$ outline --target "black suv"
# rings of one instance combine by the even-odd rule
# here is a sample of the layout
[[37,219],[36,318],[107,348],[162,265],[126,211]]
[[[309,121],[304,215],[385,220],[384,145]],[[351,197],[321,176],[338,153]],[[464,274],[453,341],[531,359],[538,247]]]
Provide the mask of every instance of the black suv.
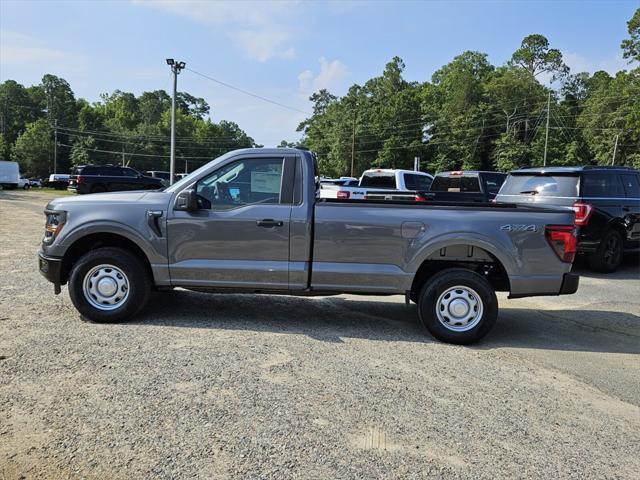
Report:
[[72,175],[70,176],[68,190],[81,194],[113,191],[136,190],[152,190],[159,189],[164,187],[162,179],[149,177],[145,176],[139,172],[131,168],[111,165],[88,165],[75,167],[72,171]]
[[587,254],[591,266],[594,270],[607,273],[615,271],[620,264],[625,251],[640,251],[640,171],[625,167],[611,167],[585,166],[583,167],[540,167],[517,170],[510,173],[496,198],[498,202],[523,203],[539,206],[549,205],[572,207],[576,214],[575,224],[579,229],[578,252]]

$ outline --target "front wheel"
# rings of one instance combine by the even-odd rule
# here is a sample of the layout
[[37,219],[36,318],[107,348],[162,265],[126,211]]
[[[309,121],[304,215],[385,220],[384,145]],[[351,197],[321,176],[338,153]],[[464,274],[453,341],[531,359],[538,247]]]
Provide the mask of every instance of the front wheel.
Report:
[[474,343],[486,336],[496,323],[498,311],[498,304],[495,292],[487,280],[482,276],[472,271],[464,269],[446,269],[429,278],[422,289],[418,301],[419,316],[423,325],[435,338],[444,342],[464,345]]
[[128,251],[118,248],[104,247],[91,251],[80,258],[73,268],[69,282],[69,294],[74,305],[83,317],[92,321],[103,323],[127,320],[141,310],[147,302],[151,291],[151,279],[140,259]]

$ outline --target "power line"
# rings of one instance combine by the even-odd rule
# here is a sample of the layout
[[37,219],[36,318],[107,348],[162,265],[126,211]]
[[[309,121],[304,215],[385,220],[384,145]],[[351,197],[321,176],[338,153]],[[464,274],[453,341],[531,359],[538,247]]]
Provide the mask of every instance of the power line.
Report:
[[309,112],[305,111],[299,109],[262,96],[253,93],[238,87],[232,85],[199,72],[189,68],[184,68],[193,73],[211,81],[247,95],[264,101],[287,109],[308,115],[313,115]]

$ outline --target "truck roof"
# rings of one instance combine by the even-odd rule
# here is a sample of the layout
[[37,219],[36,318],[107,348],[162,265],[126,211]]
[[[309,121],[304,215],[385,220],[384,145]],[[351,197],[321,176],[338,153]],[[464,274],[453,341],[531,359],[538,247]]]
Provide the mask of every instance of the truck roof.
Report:
[[531,167],[521,168],[510,172],[511,174],[552,173],[562,173],[566,174],[575,173],[579,173],[585,171],[622,171],[624,172],[635,171],[632,167],[620,166],[554,166],[549,167]]

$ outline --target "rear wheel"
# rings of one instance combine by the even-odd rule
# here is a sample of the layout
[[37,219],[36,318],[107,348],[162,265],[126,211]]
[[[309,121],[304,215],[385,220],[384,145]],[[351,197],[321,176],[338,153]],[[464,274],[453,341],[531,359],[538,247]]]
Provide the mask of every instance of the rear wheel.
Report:
[[603,237],[596,251],[589,256],[589,262],[592,269],[599,272],[606,273],[614,272],[618,268],[622,261],[623,253],[623,237],[617,230],[609,230]]
[[150,277],[141,261],[133,254],[125,250],[117,248],[106,247],[94,250],[86,254],[74,265],[69,282],[69,291],[71,299],[74,305],[84,318],[97,322],[116,322],[129,319],[144,307],[148,300],[152,284]]
[[448,269],[438,273],[428,279],[421,292],[418,303],[420,320],[427,330],[437,339],[449,343],[466,345],[479,341],[492,329],[497,319],[498,303],[494,290],[487,280],[482,276],[472,271],[464,269]]

